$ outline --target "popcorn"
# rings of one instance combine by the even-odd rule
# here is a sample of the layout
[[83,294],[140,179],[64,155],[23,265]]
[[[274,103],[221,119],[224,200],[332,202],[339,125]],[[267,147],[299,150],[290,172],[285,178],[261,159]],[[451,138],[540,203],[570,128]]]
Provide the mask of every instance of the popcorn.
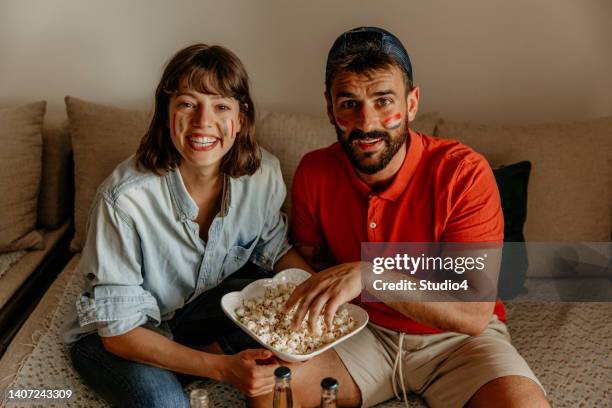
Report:
[[264,343],[282,352],[293,354],[307,354],[346,335],[352,331],[355,326],[355,322],[346,309],[337,312],[333,319],[332,326],[328,328],[322,315],[318,316],[313,334],[308,331],[308,313],[297,330],[290,330],[291,321],[298,307],[294,307],[288,314],[282,314],[282,309],[297,285],[289,283],[274,283],[266,288],[265,296],[243,301],[243,306],[236,308],[235,313],[239,320]]

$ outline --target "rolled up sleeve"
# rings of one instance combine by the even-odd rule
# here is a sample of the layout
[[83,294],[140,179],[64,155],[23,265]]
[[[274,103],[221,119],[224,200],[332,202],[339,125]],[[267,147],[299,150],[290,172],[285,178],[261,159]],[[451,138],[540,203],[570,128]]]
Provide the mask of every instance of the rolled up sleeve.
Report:
[[267,194],[268,199],[266,207],[266,218],[263,230],[252,254],[250,260],[261,268],[268,271],[272,271],[275,263],[292,248],[288,240],[288,223],[287,216],[280,210],[286,196],[286,188],[282,176],[278,160],[274,160],[270,170]]
[[77,317],[80,327],[95,325],[99,334],[104,337],[120,335],[146,323],[157,325],[161,322],[161,315],[157,301],[153,295],[143,287],[142,257],[139,237],[129,216],[121,210],[112,197],[99,194],[89,216],[86,241],[78,268],[88,282],[88,290],[79,295],[76,302]]

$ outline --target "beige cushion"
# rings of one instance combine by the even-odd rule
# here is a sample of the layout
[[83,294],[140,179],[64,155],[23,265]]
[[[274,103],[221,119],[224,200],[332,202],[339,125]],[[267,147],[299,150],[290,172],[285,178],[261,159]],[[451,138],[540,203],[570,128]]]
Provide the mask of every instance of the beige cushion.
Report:
[[[288,114],[276,112],[265,112],[258,121],[256,135],[261,146],[275,155],[281,163],[281,168],[288,192],[287,197],[283,206],[283,210],[288,213],[291,207],[291,199],[290,194],[294,173],[302,157],[310,151],[330,145],[337,140],[335,130],[326,117],[316,117],[299,114]],[[434,134],[435,127],[440,118],[434,113],[419,114],[411,126],[414,130],[428,134]]]
[[40,249],[23,251],[27,253],[8,269],[2,278],[0,286],[0,310],[10,301],[15,294],[38,268],[42,265],[46,258],[56,249],[62,238],[70,228],[70,222],[66,221],[63,225],[56,229],[42,232],[44,244],[44,248]]
[[74,161],[75,196],[74,209],[75,235],[70,246],[72,251],[80,251],[83,246],[87,219],[89,210],[98,187],[119,163],[136,152],[140,140],[148,126],[150,117],[148,113],[100,105],[68,96],[65,99],[71,137]]
[[2,146],[0,150],[0,217],[0,252],[4,252],[32,248],[42,248],[43,242],[41,234],[35,230],[37,218],[37,205],[41,174],[42,140],[41,131],[47,102],[42,101],[15,108],[6,108],[0,109],[0,142]]
[[612,117],[588,121],[543,125],[521,126],[485,126],[464,123],[444,122],[438,128],[439,135],[460,140],[486,156],[492,166],[527,160],[532,162],[528,193],[528,207],[525,234],[527,241],[610,241],[612,229]]
[[42,176],[38,207],[38,225],[43,228],[54,229],[60,226],[71,215],[74,191],[73,185],[70,137],[67,120],[50,119],[46,116],[42,134],[43,143],[42,152]]

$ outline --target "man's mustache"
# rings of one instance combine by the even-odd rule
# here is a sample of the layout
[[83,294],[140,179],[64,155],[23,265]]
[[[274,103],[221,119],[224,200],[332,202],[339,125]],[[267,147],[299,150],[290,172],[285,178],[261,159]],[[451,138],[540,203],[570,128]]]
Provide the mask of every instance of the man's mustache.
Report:
[[359,129],[355,129],[348,135],[348,142],[351,143],[356,140],[373,139],[378,139],[380,138],[386,141],[390,141],[390,136],[388,132],[376,130],[376,131],[365,132]]

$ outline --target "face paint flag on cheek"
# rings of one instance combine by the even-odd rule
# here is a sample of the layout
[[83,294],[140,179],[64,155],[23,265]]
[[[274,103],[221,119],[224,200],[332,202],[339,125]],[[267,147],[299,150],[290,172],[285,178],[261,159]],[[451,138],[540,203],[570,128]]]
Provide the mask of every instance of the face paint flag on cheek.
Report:
[[177,113],[173,113],[172,120],[172,127],[171,131],[172,131],[174,136],[177,136],[181,134],[183,130],[183,126],[180,117],[178,121],[177,120]]
[[397,113],[392,116],[387,118],[382,121],[383,126],[387,129],[396,129],[400,127],[401,125],[401,114]]
[[[224,123],[223,127],[224,129],[223,130],[224,138],[227,138],[228,140],[232,140],[235,138],[234,129],[234,123],[233,119],[227,119]],[[222,142],[223,144],[223,139]]]
[[336,122],[338,126],[342,131],[346,131],[349,124],[350,123],[346,120],[340,118],[336,118]]

